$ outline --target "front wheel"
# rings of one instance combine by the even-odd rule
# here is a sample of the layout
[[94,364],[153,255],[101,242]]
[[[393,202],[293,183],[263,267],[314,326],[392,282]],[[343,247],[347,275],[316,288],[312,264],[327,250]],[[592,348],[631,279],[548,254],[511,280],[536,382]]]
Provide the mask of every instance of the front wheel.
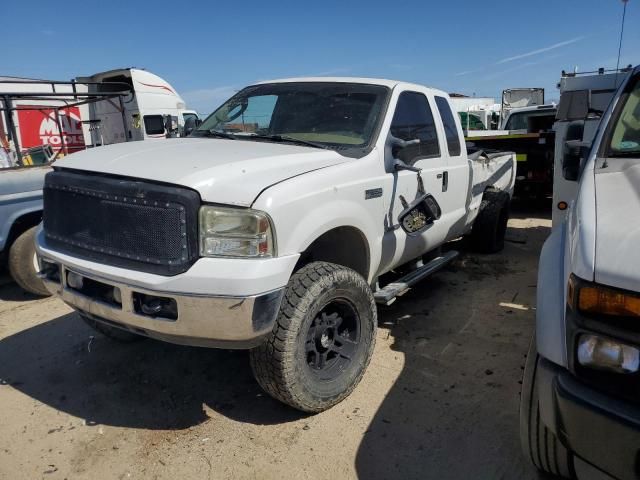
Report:
[[523,452],[538,470],[565,478],[574,478],[573,469],[572,455],[563,445],[555,434],[545,426],[540,417],[538,390],[536,379],[538,366],[540,360],[536,348],[536,338],[534,334],[528,353],[523,376],[520,405],[520,435]]
[[325,262],[314,262],[297,271],[290,279],[273,331],[264,343],[251,351],[250,358],[254,376],[263,389],[273,397],[301,411],[313,413],[323,411],[337,404],[349,395],[360,381],[370,361],[374,349],[377,320],[377,313],[371,289],[364,278],[349,268]]
[[36,255],[35,244],[35,235],[37,227],[32,227],[18,236],[10,248],[8,262],[9,270],[12,277],[19,286],[30,293],[40,296],[49,296],[51,295],[44,285],[43,281],[38,276],[39,268]]

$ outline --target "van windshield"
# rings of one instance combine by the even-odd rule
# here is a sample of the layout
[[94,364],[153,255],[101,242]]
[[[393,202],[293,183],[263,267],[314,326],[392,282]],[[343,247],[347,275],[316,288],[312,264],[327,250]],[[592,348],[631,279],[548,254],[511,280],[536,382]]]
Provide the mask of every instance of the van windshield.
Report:
[[629,91],[622,97],[623,105],[615,121],[615,125],[612,131],[609,149],[608,156],[615,157],[640,156],[640,77],[638,77]]
[[214,112],[193,132],[193,136],[206,136],[210,133],[223,134],[241,140],[280,141],[284,139],[295,140],[334,149],[363,148],[368,146],[381,120],[389,89],[383,86],[353,83],[321,82],[290,82],[282,83],[264,84],[248,87],[236,94]]

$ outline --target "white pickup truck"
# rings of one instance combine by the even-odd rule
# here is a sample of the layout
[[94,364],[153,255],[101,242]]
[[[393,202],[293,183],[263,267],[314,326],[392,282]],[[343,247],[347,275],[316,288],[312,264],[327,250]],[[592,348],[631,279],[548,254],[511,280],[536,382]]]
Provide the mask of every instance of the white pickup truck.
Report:
[[[257,84],[241,90],[213,113],[189,137],[159,144],[129,143],[78,153],[57,162],[45,181],[43,226],[36,238],[42,276],[49,290],[79,311],[87,322],[110,337],[128,341],[142,335],[187,345],[251,349],[251,366],[260,385],[272,396],[302,411],[318,412],[337,404],[355,388],[371,359],[377,324],[376,302],[388,304],[415,283],[453,259],[457,252],[440,253],[439,246],[469,233],[476,248],[489,253],[502,249],[515,177],[514,154],[468,155],[459,121],[452,111],[447,93],[417,85],[385,80],[345,78],[300,78]],[[407,276],[381,286],[380,276],[409,263]]]
[[[638,479],[640,474],[640,228],[637,215],[640,210],[640,66],[634,70],[572,78],[572,83],[583,87],[567,89],[561,95],[558,110],[553,229],[542,250],[539,264],[535,334],[528,355],[523,378],[520,415],[521,440],[525,454],[540,470],[567,478],[590,479]],[[605,102],[612,98],[607,109]]]

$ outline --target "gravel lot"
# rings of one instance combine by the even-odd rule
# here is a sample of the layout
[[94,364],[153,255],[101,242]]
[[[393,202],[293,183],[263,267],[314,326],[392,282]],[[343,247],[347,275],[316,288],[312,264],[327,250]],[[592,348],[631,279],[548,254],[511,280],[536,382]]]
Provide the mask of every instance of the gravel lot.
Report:
[[522,209],[513,213],[506,248],[500,255],[480,256],[466,253],[449,268],[419,285],[390,307],[381,308],[376,350],[369,370],[353,395],[330,411],[308,417],[283,406],[262,393],[251,376],[247,353],[183,347],[151,341],[128,345],[115,344],[93,332],[60,300],[30,298],[6,279],[0,281],[0,479],[256,478],[399,479],[535,479],[538,475],[521,454],[518,433],[518,408],[521,373],[534,322],[537,257],[551,226],[549,214]]

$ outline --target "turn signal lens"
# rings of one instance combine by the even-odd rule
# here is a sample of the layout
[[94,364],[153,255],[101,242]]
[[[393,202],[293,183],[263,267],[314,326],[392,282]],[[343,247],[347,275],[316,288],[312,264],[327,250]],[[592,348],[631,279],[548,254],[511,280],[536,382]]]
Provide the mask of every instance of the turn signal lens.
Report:
[[599,286],[584,286],[579,289],[578,296],[578,306],[579,310],[585,313],[601,314],[619,316],[640,316],[640,296],[629,294],[621,291]]

